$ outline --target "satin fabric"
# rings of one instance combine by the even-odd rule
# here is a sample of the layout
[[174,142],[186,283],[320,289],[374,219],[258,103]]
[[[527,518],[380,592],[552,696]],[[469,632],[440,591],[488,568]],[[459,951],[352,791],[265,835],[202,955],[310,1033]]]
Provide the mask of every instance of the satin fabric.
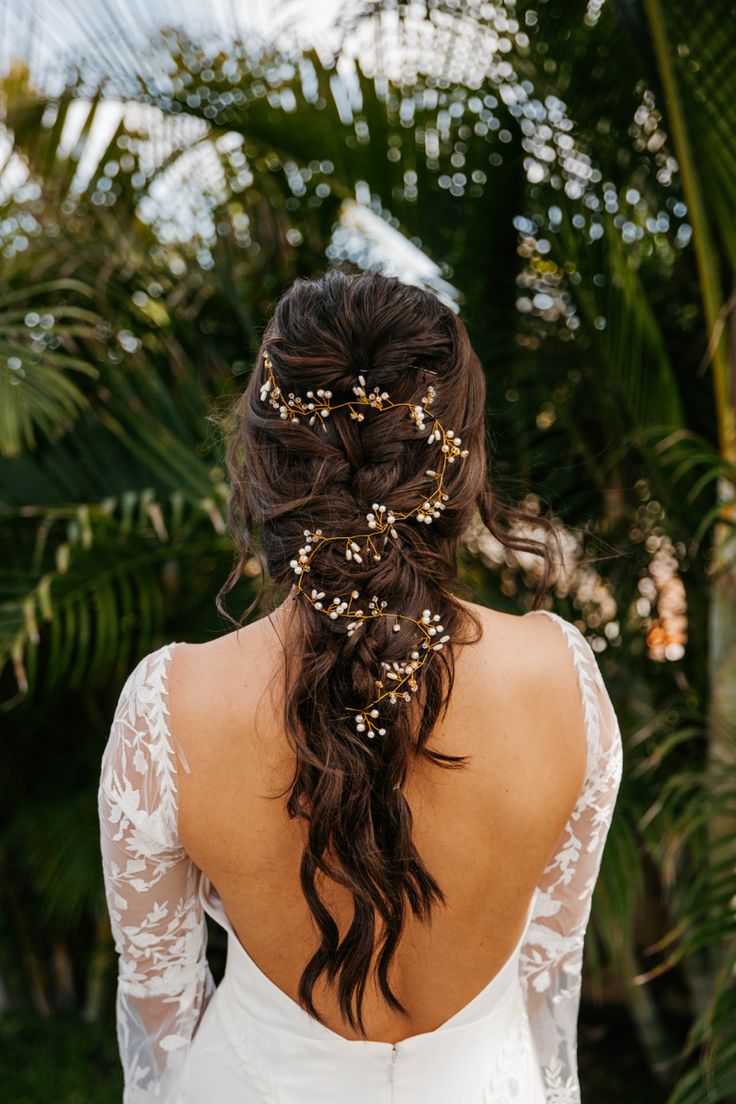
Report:
[[178,1104],[348,1104],[490,1104],[497,1100],[517,1104],[544,1104],[544,1092],[533,1050],[519,976],[519,955],[533,913],[536,891],[530,903],[524,928],[511,955],[489,983],[471,1001],[437,1028],[394,1043],[346,1039],[318,1022],[269,979],[246,952],[233,929],[213,884],[204,875],[200,884],[200,901],[205,911],[228,932],[226,972],[194,1036],[183,1077],[183,1085]]

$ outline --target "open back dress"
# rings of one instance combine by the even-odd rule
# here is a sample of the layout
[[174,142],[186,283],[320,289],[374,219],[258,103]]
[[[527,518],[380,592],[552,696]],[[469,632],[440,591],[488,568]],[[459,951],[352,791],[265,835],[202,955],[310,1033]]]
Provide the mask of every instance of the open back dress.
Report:
[[[167,675],[175,641],[141,659],[122,689],[102,761],[99,794],[101,844],[106,897],[119,964],[117,994],[117,1034],[125,1081],[124,1104],[447,1104],[576,1104],[580,1099],[576,1052],[583,946],[593,892],[621,778],[622,755],[619,725],[592,649],[577,627],[551,611],[535,610],[556,620],[567,642],[580,691],[587,742],[587,766],[578,800],[528,905],[526,924],[514,950],[481,992],[437,1028],[394,1043],[343,1038],[314,1019],[264,974],[240,943],[213,884],[191,860],[178,837],[177,766],[167,704]],[[227,932],[227,960],[223,980],[216,988],[208,965],[206,912]]]

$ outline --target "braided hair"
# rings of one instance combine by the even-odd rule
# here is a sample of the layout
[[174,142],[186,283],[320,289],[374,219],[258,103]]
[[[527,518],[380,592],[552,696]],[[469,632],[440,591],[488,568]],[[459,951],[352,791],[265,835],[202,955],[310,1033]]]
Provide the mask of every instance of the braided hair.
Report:
[[[448,589],[456,584],[458,543],[476,508],[489,529],[504,545],[542,555],[546,567],[536,601],[546,590],[552,560],[546,543],[511,535],[511,524],[528,516],[495,500],[488,483],[485,441],[485,378],[461,320],[431,293],[375,273],[351,275],[333,269],[315,280],[298,279],[283,295],[264,334],[254,372],[224,419],[231,492],[229,524],[238,545],[238,562],[217,595],[218,609],[241,575],[248,557],[261,557],[276,592],[288,590],[294,578],[291,565],[308,529],[347,535],[360,530],[373,503],[388,503],[397,514],[410,511],[426,492],[426,472],[437,455],[400,410],[367,411],[362,421],[336,415],[315,425],[283,419],[261,401],[266,357],[283,393],[328,390],[336,400],[351,398],[357,377],[389,393],[395,402],[412,402],[432,384],[434,413],[458,432],[469,454],[447,474],[447,504],[432,526],[404,522],[380,559],[347,560],[335,543],[325,545],[311,567],[310,584],[328,596],[359,593],[379,596],[389,610],[419,616],[424,609],[436,611],[453,645],[477,641],[481,623]],[[298,1001],[316,1020],[323,1020],[313,1002],[313,987],[323,973],[336,990],[341,1015],[353,1030],[365,1034],[362,1008],[366,984],[373,973],[388,1007],[409,1015],[389,984],[389,968],[410,910],[425,922],[445,895],[412,842],[412,814],[402,789],[415,756],[447,769],[463,768],[467,757],[442,754],[427,745],[442,710],[447,708],[455,679],[453,646],[432,654],[411,704],[397,703],[384,736],[368,742],[358,734],[350,708],[371,698],[380,666],[404,658],[412,646],[409,625],[395,630],[387,616],[367,621],[359,633],[346,633],[343,621],[328,619],[296,593],[284,656],[284,725],[296,757],[286,804],[288,815],[306,822],[306,841],[300,864],[301,888],[322,940],[300,977]],[[323,876],[349,889],[354,905],[352,923],[343,937],[317,886]],[[460,635],[472,625],[477,633],[471,640]]]

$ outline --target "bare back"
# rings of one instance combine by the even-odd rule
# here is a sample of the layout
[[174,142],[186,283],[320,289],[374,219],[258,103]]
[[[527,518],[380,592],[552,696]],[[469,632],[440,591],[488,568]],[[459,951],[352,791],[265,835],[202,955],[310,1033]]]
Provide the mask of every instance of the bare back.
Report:
[[[447,713],[438,723],[429,746],[449,754],[470,756],[466,768],[446,771],[420,759],[404,789],[414,820],[414,837],[419,853],[445,893],[447,906],[435,908],[430,925],[409,918],[390,970],[391,985],[412,1015],[410,1020],[388,1009],[374,987],[368,986],[363,1010],[369,1039],[392,1042],[438,1027],[483,989],[512,952],[523,927],[529,901],[580,793],[585,769],[586,742],[580,692],[568,648],[557,626],[545,617],[522,618],[466,603],[483,623],[483,638],[475,644],[456,648],[456,681]],[[264,692],[279,678],[286,603],[272,615],[203,645],[179,644],[173,657],[169,679],[170,728],[192,771],[179,775],[179,833],[189,856],[215,885],[239,940],[260,969],[294,1001],[301,971],[320,943],[298,881],[305,827],[287,817],[284,798],[272,799],[291,784],[295,759],[282,726],[282,695]],[[314,991],[315,1003],[329,1028],[348,1039],[358,1037],[340,1017],[336,998],[321,978]],[[331,882],[320,887],[343,935],[353,917],[349,892]]]

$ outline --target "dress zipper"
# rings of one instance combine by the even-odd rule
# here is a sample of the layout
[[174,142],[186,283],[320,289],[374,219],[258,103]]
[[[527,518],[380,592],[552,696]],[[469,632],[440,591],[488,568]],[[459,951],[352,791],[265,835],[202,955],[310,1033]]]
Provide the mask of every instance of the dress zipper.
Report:
[[389,1072],[390,1094],[390,1104],[394,1104],[394,1075],[398,1052],[397,1044],[393,1042],[392,1046],[390,1070]]

